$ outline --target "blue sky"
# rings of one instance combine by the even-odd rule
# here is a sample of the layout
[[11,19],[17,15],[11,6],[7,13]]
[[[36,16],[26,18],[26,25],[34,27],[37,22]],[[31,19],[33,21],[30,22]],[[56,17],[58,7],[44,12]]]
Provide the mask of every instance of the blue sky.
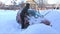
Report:
[[[48,0],[46,1],[50,4],[57,4],[57,2],[60,3],[60,0]],[[13,3],[9,2],[13,0],[0,0],[2,2],[6,4],[6,5],[11,4]],[[27,1],[25,0],[18,0],[17,3],[21,2],[22,1]]]

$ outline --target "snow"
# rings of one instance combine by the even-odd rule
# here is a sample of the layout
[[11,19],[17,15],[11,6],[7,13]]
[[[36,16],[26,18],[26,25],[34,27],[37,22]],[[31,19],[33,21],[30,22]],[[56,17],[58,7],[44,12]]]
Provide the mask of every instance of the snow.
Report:
[[29,26],[26,30],[22,31],[21,34],[60,34],[55,30],[53,29],[49,26],[42,24],[37,24]]
[[60,10],[54,10],[52,11],[47,15],[44,17],[47,19],[52,23],[52,28],[54,28],[60,32],[60,26],[59,28],[60,24]]
[[[0,12],[0,17],[1,15],[0,20],[0,33],[8,33],[6,34],[10,33],[8,34],[13,33],[11,34],[16,33],[20,33],[18,31],[20,30],[17,29],[18,23],[16,21],[16,16],[17,12],[15,11],[7,10],[3,10],[1,11]],[[12,19],[12,17],[13,17],[13,18]]]
[[41,19],[46,19],[50,21],[52,25],[52,27],[42,24],[39,24],[39,23],[41,20],[40,16],[39,18],[36,18],[32,17],[33,18],[30,17],[28,18],[31,18],[30,21],[31,24],[32,22],[36,24],[32,25],[31,25],[26,29],[20,29],[21,27],[16,21],[16,17],[18,10],[0,10],[0,34],[26,34],[24,33],[29,34],[38,34],[36,33],[41,34],[41,33],[44,34],[59,34],[60,30],[60,26],[59,28],[60,25],[59,21],[60,23],[60,10],[43,10],[39,12],[43,15],[47,13],[49,11],[50,11],[45,17],[44,15],[44,18]]

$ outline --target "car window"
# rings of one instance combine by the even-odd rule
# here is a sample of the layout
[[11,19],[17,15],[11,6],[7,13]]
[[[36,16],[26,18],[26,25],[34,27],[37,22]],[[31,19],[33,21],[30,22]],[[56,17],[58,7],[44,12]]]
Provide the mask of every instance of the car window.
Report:
[[41,16],[39,15],[41,14],[37,12],[39,11],[34,10],[28,10],[28,13],[35,17]]

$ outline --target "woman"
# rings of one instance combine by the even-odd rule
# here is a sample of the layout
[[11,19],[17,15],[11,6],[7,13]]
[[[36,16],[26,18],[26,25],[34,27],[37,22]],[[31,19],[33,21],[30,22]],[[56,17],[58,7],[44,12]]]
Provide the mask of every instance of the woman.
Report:
[[[29,16],[28,11],[30,4],[28,3],[27,2],[26,6],[25,6],[20,14],[21,20],[21,25],[22,27],[20,28],[24,29],[25,27],[25,19],[27,16],[28,14]],[[29,24],[29,23],[28,22],[28,24]]]

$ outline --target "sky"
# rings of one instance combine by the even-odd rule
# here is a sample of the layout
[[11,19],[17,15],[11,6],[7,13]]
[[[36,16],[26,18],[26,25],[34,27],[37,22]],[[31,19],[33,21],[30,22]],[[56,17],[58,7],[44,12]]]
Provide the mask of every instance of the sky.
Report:
[[48,0],[47,2],[50,4],[57,4],[57,1],[59,5],[60,1],[60,0]]
[[[12,3],[10,2],[14,0],[0,0],[2,2],[6,4],[7,5],[11,5]],[[17,0],[16,2],[18,3],[22,1],[25,1],[23,0]]]
[[[50,4],[57,4],[57,2],[60,3],[59,1],[60,1],[60,0],[51,0],[46,1]],[[13,0],[0,0],[2,2],[6,4],[7,5],[12,4],[11,1]],[[18,3],[22,1],[27,1],[25,0],[17,0],[17,4]]]

